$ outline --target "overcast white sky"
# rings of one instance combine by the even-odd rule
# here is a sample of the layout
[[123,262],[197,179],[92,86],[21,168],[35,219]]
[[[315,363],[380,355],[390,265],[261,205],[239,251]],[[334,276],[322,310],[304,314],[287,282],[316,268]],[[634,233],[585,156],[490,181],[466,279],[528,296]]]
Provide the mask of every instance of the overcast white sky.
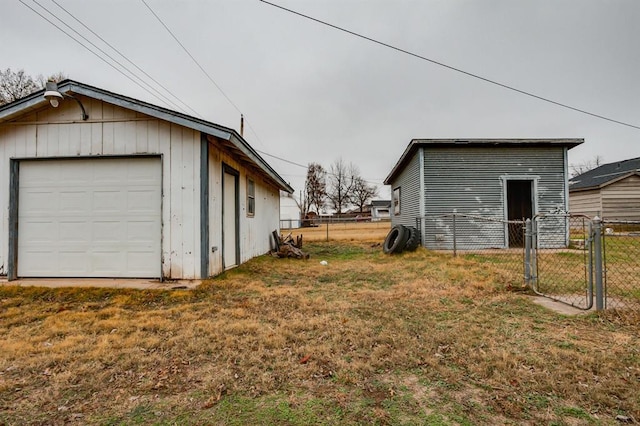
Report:
[[[327,167],[337,158],[356,164],[365,178],[380,185],[412,138],[585,138],[585,144],[570,151],[569,163],[582,163],[600,155],[606,163],[640,156],[640,131],[571,111],[500,88],[301,18],[255,0],[146,0],[244,115],[258,136],[245,127],[245,137],[255,149],[304,165],[316,161]],[[640,2],[636,0],[529,0],[438,1],[420,0],[272,0],[281,5],[415,53],[581,109],[640,126],[640,24]],[[140,0],[54,0],[208,120],[239,130],[239,113],[173,39]],[[61,71],[75,80],[173,109],[116,71],[16,0],[0,0],[0,67],[46,75]],[[303,187],[305,169],[264,155],[265,159],[298,191]],[[50,0],[35,0],[125,64],[126,63]],[[21,0],[70,32],[33,0]],[[379,193],[388,198],[388,188]]]

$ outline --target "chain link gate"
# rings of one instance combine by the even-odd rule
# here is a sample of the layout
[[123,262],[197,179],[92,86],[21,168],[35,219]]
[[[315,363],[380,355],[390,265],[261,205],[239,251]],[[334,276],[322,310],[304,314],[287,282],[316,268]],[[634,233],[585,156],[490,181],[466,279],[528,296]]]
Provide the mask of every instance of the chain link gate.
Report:
[[533,291],[537,294],[582,310],[587,310],[593,308],[594,270],[594,251],[595,245],[593,224],[590,218],[581,215],[545,214],[534,216],[532,221],[527,220],[525,228],[525,280]]

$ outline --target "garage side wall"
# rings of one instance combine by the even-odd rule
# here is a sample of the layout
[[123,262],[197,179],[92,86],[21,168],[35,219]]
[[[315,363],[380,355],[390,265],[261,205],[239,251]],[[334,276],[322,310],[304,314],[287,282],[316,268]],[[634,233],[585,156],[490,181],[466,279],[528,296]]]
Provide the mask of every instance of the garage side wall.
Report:
[[0,124],[0,174],[2,217],[0,233],[0,274],[6,274],[7,266],[9,223],[8,210],[9,167],[10,159],[95,157],[102,156],[162,155],[162,273],[165,278],[180,279],[198,278],[200,269],[200,214],[199,210],[200,188],[199,172],[200,136],[199,132],[163,121],[94,99],[80,97],[90,117],[87,122],[80,121],[80,112],[75,102],[62,102],[59,108],[46,108],[38,112],[23,116],[9,123]]
[[[213,276],[223,272],[222,249],[222,168],[223,163],[231,167],[239,172],[239,228],[240,264],[254,257],[267,253],[270,249],[270,233],[274,230],[279,230],[279,190],[265,181],[251,168],[240,162],[221,148],[214,138],[210,136],[209,162],[209,274]],[[253,179],[255,186],[255,213],[252,217],[247,214],[247,178]]]

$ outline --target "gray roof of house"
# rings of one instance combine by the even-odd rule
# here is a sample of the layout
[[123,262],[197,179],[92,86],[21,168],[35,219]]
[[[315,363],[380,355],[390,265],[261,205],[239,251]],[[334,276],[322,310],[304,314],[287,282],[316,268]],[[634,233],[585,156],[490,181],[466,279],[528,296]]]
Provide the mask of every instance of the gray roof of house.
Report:
[[579,138],[530,139],[483,139],[474,138],[470,139],[413,139],[409,144],[392,170],[383,183],[389,185],[392,181],[402,170],[406,164],[412,157],[416,150],[421,147],[483,147],[487,148],[496,147],[526,147],[555,146],[566,147],[570,149],[583,143],[585,139]]
[[[254,166],[262,175],[273,183],[280,189],[293,194],[293,189],[248,143],[242,136],[233,129],[135,99],[82,83],[71,80],[64,80],[58,84],[58,89],[61,93],[82,95],[145,114],[149,116],[196,130],[215,137],[224,142],[224,147],[236,154],[243,162]],[[26,113],[40,109],[49,103],[44,98],[44,89],[23,98],[0,107],[0,124],[11,120]]]
[[574,177],[569,180],[569,191],[574,191],[594,189],[600,188],[632,175],[640,175],[640,157],[631,159],[605,164]]

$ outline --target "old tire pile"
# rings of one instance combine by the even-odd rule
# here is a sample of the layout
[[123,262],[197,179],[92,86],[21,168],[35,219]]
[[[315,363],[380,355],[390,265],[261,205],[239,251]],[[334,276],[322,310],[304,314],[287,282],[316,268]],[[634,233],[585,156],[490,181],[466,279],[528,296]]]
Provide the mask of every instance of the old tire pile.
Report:
[[408,227],[401,225],[395,225],[390,231],[385,239],[383,246],[383,252],[387,254],[397,254],[403,251],[414,251],[420,244],[420,233],[418,229],[414,227]]

